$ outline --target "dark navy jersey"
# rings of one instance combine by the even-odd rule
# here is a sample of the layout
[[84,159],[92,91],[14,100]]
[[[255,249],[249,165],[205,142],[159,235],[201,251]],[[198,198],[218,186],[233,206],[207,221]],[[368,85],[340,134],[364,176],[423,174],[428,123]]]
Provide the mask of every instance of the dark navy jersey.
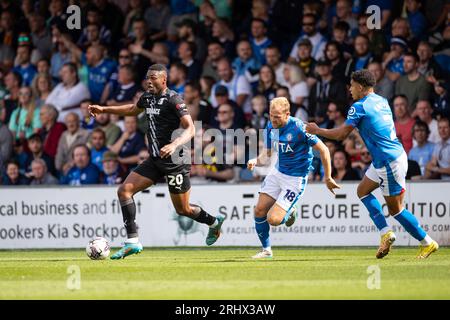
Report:
[[148,124],[147,136],[149,144],[149,154],[153,157],[160,157],[160,149],[166,145],[171,143],[172,139],[172,135],[180,126],[180,118],[186,115],[190,115],[182,98],[174,90],[167,89],[159,96],[146,92],[141,96],[137,104],[137,108],[145,109],[146,116]]

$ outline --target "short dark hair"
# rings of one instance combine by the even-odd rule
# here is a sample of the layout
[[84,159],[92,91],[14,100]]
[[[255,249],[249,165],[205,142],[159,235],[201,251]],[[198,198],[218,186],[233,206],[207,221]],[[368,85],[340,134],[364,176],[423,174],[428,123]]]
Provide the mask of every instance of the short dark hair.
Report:
[[404,55],[404,57],[409,56],[409,57],[413,57],[413,59],[417,62],[419,61],[419,57],[418,57],[417,53],[413,52],[406,52]]
[[154,64],[149,67],[147,72],[155,71],[159,72],[163,72],[167,74],[167,68],[162,64]]
[[338,30],[343,31],[346,33],[348,33],[350,29],[350,25],[347,22],[343,21],[338,21],[333,28],[334,29]]
[[430,130],[428,124],[423,121],[419,119],[417,119],[412,128],[412,134],[414,134],[414,131],[416,127],[419,127],[424,128],[428,136],[430,134]]
[[370,88],[375,86],[376,82],[376,80],[374,76],[370,71],[366,69],[362,69],[351,73],[351,80],[358,83],[359,84],[366,88]]

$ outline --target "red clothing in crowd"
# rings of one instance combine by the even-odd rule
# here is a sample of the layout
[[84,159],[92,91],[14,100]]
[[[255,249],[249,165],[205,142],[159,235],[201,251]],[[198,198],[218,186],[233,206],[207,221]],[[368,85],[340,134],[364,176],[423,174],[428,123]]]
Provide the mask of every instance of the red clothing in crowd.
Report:
[[395,127],[398,139],[399,139],[402,144],[404,148],[406,153],[408,154],[411,149],[413,145],[413,138],[412,129],[415,123],[415,121],[412,117],[410,120],[404,123],[400,123],[397,121],[395,121]]
[[59,140],[62,134],[66,129],[66,125],[65,124],[60,122],[56,122],[51,128],[48,132],[44,127],[39,130],[39,134],[43,137],[44,145],[44,152],[46,153],[53,158],[55,158],[57,151]]

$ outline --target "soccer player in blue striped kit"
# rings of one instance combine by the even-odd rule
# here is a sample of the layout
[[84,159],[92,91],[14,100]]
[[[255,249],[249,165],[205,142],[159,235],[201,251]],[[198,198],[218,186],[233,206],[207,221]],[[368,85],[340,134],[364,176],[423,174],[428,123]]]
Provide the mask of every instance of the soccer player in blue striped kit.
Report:
[[262,245],[262,250],[252,257],[255,259],[272,258],[273,254],[271,249],[269,235],[270,225],[275,226],[285,223],[286,226],[290,226],[295,222],[297,215],[296,204],[305,191],[309,171],[313,157],[312,148],[319,151],[324,169],[324,180],[328,189],[334,194],[334,188],[340,188],[331,177],[331,166],[329,149],[315,136],[305,132],[305,124],[299,119],[290,116],[290,106],[287,98],[274,98],[270,104],[270,120],[264,133],[265,148],[257,158],[249,160],[247,166],[251,171],[256,166],[264,166],[269,162],[273,151],[278,152],[278,161],[264,180],[262,184],[258,201],[254,211],[256,232]]
[[350,107],[345,125],[332,129],[321,129],[314,123],[309,123],[306,127],[306,131],[311,134],[315,134],[331,139],[344,140],[356,127],[372,156],[373,161],[357,189],[358,196],[369,212],[371,218],[381,234],[381,242],[375,257],[380,259],[388,254],[396,238],[394,233],[388,225],[383,213],[381,205],[372,193],[375,189],[380,188],[387,204],[389,214],[395,218],[409,234],[421,243],[420,251],[417,258],[423,259],[439,249],[438,243],[432,239],[421,227],[416,217],[403,206],[405,192],[405,182],[408,165],[407,156],[396,134],[391,109],[386,99],[374,93],[373,87],[376,83],[374,76],[367,70],[363,69],[352,73],[350,91],[355,103]]

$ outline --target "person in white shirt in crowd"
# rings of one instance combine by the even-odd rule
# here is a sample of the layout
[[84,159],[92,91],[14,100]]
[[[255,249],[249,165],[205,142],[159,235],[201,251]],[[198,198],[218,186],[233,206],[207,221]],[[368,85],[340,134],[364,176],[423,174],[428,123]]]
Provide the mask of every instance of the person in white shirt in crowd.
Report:
[[55,106],[59,113],[58,121],[63,121],[66,115],[70,112],[74,112],[80,116],[81,116],[81,111],[79,107],[82,101],[90,98],[90,94],[89,90],[79,79],[77,70],[77,66],[73,63],[65,63],[60,72],[62,82],[57,85],[46,99],[45,104],[51,104]]
[[[428,140],[433,143],[439,143],[441,140],[438,130],[438,122],[434,119],[432,117],[433,110],[429,101],[427,100],[419,100],[417,103],[415,113],[419,119],[427,124],[430,132],[429,135]],[[414,146],[416,146],[418,142],[414,141]]]

